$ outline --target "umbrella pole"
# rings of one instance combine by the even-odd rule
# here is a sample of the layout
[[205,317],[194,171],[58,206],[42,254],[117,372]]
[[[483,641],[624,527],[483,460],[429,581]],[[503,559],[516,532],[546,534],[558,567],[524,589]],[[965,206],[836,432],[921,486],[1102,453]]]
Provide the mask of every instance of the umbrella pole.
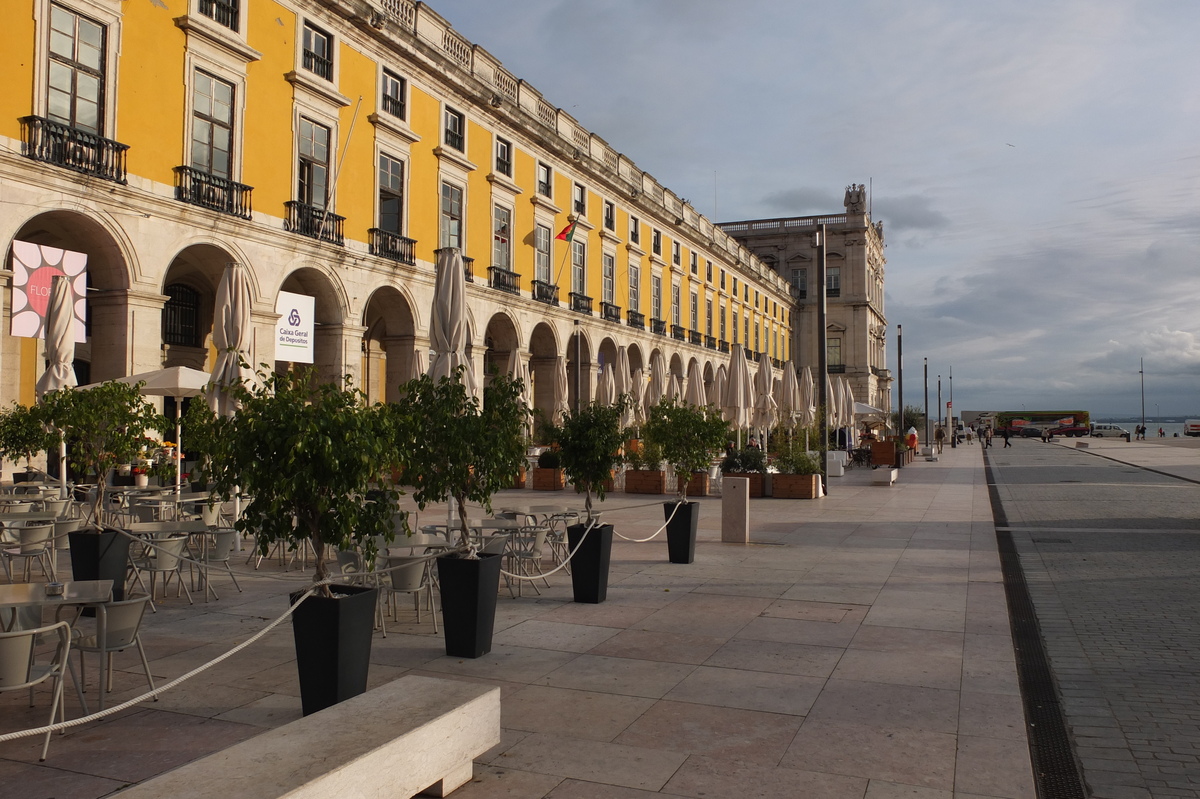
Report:
[[175,481],[175,493],[177,502],[181,492],[181,473],[182,457],[181,434],[181,404],[182,398],[176,396],[175,400],[176,404],[175,446],[175,464],[176,468]]
[[65,438],[62,436],[60,430],[59,455],[59,467],[60,475],[59,477],[60,499],[67,499],[68,495],[66,471],[67,465],[67,454]]

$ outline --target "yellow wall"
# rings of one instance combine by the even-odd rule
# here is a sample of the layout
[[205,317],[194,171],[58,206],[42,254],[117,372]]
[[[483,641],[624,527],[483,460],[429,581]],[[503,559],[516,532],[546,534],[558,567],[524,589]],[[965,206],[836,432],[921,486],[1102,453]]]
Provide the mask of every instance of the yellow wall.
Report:
[[7,54],[4,87],[0,94],[0,135],[19,139],[21,133],[18,119],[33,113],[34,70],[36,29],[31,11],[5,14],[4,24],[0,26],[0,52]]
[[421,136],[421,141],[411,145],[410,175],[408,204],[409,238],[416,239],[416,258],[433,261],[435,257],[434,252],[439,246],[439,224],[440,184],[438,178],[438,160],[432,151],[440,143],[440,103],[433,97],[413,86],[410,91],[408,111],[410,127]]
[[172,13],[164,4],[126,3],[122,5],[121,39],[117,107],[117,128],[111,137],[129,146],[127,165],[129,172],[162,183],[173,184],[175,167],[185,163],[185,111],[187,107],[184,60],[186,34],[172,22],[179,9]]
[[254,187],[253,202],[255,209],[276,216],[284,216],[284,203],[293,199],[291,156],[294,142],[292,88],[281,76],[294,68],[295,15],[282,6],[271,3],[250,3],[248,10],[248,44],[263,54],[263,59],[248,64],[242,160],[242,182]]

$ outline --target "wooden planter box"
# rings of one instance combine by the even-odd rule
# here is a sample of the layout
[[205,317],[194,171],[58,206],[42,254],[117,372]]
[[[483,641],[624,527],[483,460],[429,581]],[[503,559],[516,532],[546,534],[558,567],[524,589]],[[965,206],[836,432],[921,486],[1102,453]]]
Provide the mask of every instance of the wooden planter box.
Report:
[[742,472],[723,472],[723,475],[749,479],[749,497],[754,498],[760,498],[764,496],[764,474],[757,472],[744,473]]
[[533,473],[533,489],[555,491],[565,489],[565,478],[563,470],[559,469],[552,469],[534,468]]
[[665,471],[634,470],[626,470],[625,477],[625,493],[650,494],[665,494]]
[[818,497],[819,475],[774,474],[772,478],[773,494],[774,498],[802,499],[812,499]]
[[[707,472],[693,472],[687,483],[687,489],[686,493],[688,497],[703,496],[707,496],[709,492],[710,482],[709,476]],[[679,477],[679,483],[684,483],[683,478]]]
[[897,455],[894,442],[889,441],[871,443],[871,462],[873,466],[883,466],[892,467],[896,465],[897,459]]

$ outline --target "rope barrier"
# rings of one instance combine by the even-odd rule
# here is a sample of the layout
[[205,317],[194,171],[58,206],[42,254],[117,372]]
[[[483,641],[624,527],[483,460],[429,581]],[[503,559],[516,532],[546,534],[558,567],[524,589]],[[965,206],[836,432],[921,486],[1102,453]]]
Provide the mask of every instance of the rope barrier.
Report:
[[[673,519],[678,510],[684,503],[679,500],[675,505],[670,515],[659,529],[653,534],[647,538],[641,539],[632,539],[614,532],[614,534],[626,541],[634,543],[642,543],[647,542],[655,538],[663,532]],[[658,503],[650,503],[657,505]]]
[[567,557],[557,566],[549,572],[544,572],[534,576],[513,574],[501,569],[501,574],[511,579],[526,581],[534,581],[552,575],[565,568],[574,556],[582,546],[589,532],[597,526],[599,519],[594,517],[588,524],[575,549],[569,552]]

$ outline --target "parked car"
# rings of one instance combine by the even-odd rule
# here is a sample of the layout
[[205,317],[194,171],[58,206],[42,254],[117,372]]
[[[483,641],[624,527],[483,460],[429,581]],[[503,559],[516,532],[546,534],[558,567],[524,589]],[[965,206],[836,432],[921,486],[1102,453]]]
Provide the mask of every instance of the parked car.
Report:
[[1091,426],[1091,435],[1095,437],[1116,437],[1129,438],[1131,435],[1129,431],[1115,424],[1099,423]]
[[1074,426],[1063,426],[1055,428],[1050,431],[1050,436],[1073,437],[1083,437],[1088,436],[1091,432],[1088,427]]
[[1018,429],[1020,437],[1037,438],[1041,438],[1043,433],[1041,428],[1034,426],[1027,426]]

